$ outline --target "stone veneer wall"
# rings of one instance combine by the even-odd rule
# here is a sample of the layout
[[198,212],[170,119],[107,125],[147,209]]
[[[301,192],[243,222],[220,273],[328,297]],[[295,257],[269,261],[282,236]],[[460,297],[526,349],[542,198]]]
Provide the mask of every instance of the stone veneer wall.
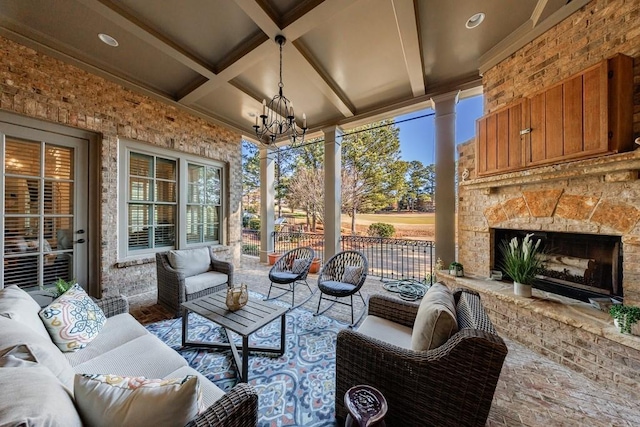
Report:
[[[465,265],[465,271],[487,277],[492,263],[490,250],[492,243],[490,229],[496,227],[554,231],[610,234],[622,236],[625,303],[640,304],[640,183],[637,172],[640,168],[640,151],[538,168],[494,177],[477,178],[475,172],[475,141],[459,146],[459,171],[470,170],[469,178],[463,183],[460,176],[458,227],[459,261]],[[640,2],[619,0],[594,0],[587,5],[491,69],[484,73],[485,112],[491,112],[519,98],[529,96],[596,63],[617,53],[623,53],[634,58],[634,96],[634,136],[640,136],[640,25]]]
[[118,263],[117,194],[118,138],[125,138],[225,162],[228,168],[226,194],[228,225],[224,231],[225,245],[220,247],[222,256],[239,264],[241,240],[241,214],[240,209],[242,188],[241,153],[241,135],[189,114],[173,106],[150,98],[4,38],[0,36],[0,109],[30,117],[94,132],[99,135],[101,156],[100,161],[100,224],[101,252],[99,258],[99,279],[102,291],[106,295],[124,294],[132,295],[156,289],[155,258],[134,262]]

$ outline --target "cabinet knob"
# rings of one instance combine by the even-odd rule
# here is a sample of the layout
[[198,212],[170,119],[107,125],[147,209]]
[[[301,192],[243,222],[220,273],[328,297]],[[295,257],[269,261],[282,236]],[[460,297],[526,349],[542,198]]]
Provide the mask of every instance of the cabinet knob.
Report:
[[520,134],[521,136],[527,134],[531,132],[532,130],[531,128],[528,128],[520,130]]

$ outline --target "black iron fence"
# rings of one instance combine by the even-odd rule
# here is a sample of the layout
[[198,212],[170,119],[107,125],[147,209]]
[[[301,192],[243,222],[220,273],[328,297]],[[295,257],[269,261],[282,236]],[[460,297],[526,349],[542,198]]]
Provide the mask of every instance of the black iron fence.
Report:
[[260,230],[242,229],[242,254],[255,256],[259,256],[260,246]]
[[324,233],[302,232],[277,231],[273,232],[274,252],[283,253],[298,247],[311,247],[315,252],[315,257],[320,259],[321,262],[324,262]]
[[368,259],[369,267],[369,274],[383,278],[396,280],[405,279],[411,279],[423,282],[431,282],[433,268],[434,242],[423,240],[398,239],[375,237],[343,235],[341,239],[342,250],[356,250],[364,253]]

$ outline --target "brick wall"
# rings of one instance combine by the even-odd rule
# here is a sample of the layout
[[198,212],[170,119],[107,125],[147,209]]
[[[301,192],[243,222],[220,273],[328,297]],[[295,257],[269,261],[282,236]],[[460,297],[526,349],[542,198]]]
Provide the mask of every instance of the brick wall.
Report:
[[[625,304],[640,304],[640,182],[637,172],[640,168],[640,150],[632,152],[542,167],[478,179],[475,173],[475,142],[459,145],[459,171],[469,170],[469,178],[459,185],[458,233],[459,259],[465,266],[465,272],[488,278],[493,261],[491,257],[492,239],[491,228],[503,228],[603,234],[622,236]],[[634,92],[634,138],[640,135],[640,2],[620,0],[594,0],[587,5],[485,73],[483,79],[486,113],[492,112],[520,98],[530,96],[617,53],[622,53],[634,58],[634,86],[628,89]],[[493,321],[502,333],[557,361],[597,380],[637,389],[640,381],[636,368],[640,362],[640,341],[634,336],[628,344],[619,342],[628,339],[618,334],[592,333],[584,328],[580,319],[567,316],[560,320],[528,308],[514,300],[512,292],[508,290],[502,292],[481,291],[483,300]],[[610,319],[605,315],[604,324],[609,325]]]
[[171,106],[135,92],[4,38],[0,37],[0,109],[49,122],[95,132],[100,142],[100,192],[100,236],[99,277],[101,288],[107,296],[121,293],[131,295],[155,289],[155,263],[146,262],[118,264],[117,199],[118,137],[152,144],[156,146],[196,155],[225,162],[229,170],[226,190],[229,216],[223,257],[238,263],[240,258],[242,173],[241,168],[241,136],[222,127],[214,125]]

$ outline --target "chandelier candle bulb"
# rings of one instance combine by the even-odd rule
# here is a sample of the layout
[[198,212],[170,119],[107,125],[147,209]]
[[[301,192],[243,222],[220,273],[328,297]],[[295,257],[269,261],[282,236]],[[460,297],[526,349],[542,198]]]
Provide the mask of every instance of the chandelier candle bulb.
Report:
[[306,115],[304,112],[302,116],[303,120],[303,129],[306,129],[307,127],[306,119]]
[[266,99],[263,99],[262,104],[262,116],[266,116]]

